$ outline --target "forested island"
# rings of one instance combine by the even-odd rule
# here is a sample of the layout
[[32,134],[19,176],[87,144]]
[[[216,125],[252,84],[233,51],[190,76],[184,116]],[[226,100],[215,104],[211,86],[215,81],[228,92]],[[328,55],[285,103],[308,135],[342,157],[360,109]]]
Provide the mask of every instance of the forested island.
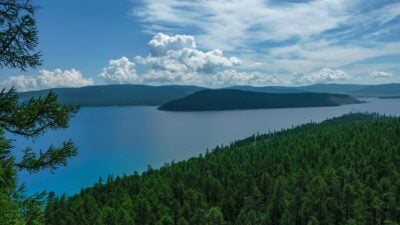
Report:
[[337,106],[345,104],[352,104],[359,103],[362,102],[348,95],[340,94],[316,93],[266,93],[228,89],[215,89],[217,90],[206,89],[195,93],[183,98],[171,101],[159,107],[158,110],[173,111],[199,111],[222,110],[253,109],[280,108],[303,107],[333,106]]
[[83,189],[79,194],[69,197],[50,194],[47,203],[45,219],[47,225],[91,225],[134,224],[147,225],[175,224],[179,225],[194,224],[231,225],[263,225],[296,224],[300,225],[323,224],[400,224],[400,218],[400,119],[396,117],[388,117],[375,114],[349,114],[319,123],[311,123],[278,132],[253,136],[226,146],[220,146],[205,154],[178,163],[172,162],[158,169],[149,168],[145,173],[119,177],[110,177],[105,181],[101,180],[91,188]]

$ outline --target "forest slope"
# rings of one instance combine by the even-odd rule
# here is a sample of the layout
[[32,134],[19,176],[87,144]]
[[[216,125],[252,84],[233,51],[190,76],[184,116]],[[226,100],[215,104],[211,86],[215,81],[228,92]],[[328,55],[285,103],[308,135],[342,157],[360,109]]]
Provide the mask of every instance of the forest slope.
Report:
[[113,178],[109,177],[106,182],[100,181],[91,188],[83,189],[80,194],[70,197],[50,195],[46,211],[46,225],[85,225],[136,224],[145,225],[172,224],[265,225],[296,224],[300,225],[321,224],[400,224],[400,119],[396,117],[384,117],[373,114],[350,114],[317,124],[311,123],[280,132],[251,137],[224,147],[218,147],[204,155],[177,163],[170,163],[159,169],[148,169],[145,173]]

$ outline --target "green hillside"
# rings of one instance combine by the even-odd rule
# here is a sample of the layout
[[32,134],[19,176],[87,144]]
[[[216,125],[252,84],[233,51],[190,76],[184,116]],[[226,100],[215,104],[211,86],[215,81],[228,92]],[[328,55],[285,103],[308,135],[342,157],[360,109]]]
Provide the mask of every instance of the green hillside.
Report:
[[279,94],[255,92],[227,89],[219,89],[215,90],[207,89],[208,90],[203,90],[183,98],[171,101],[159,107],[160,110],[171,111],[196,111],[219,110],[253,109],[272,108],[301,107],[334,106],[348,104],[359,103],[359,101],[347,95],[320,93],[301,93]]
[[361,224],[365,225],[380,224],[400,224],[400,119],[366,114],[350,114],[317,124],[311,123],[280,132],[251,137],[224,147],[218,147],[204,155],[177,163],[170,163],[159,169],[150,168],[144,173],[114,178],[110,176],[106,182],[100,181],[91,188],[83,189],[81,193],[70,197],[50,195],[45,216],[47,225],[107,225],[118,224],[129,225],[133,224],[148,225],[168,224],[269,225],[292,224],[304,225],[317,224]]
[[176,85],[166,86],[129,85],[105,85],[103,86],[91,86],[79,88],[60,88],[38,91],[19,93],[21,101],[25,101],[34,96],[45,96],[50,91],[54,91],[58,96],[60,103],[64,104],[86,106],[120,106],[143,105],[158,106],[174,99],[181,98],[200,90],[204,89],[204,88],[193,86],[180,86]]

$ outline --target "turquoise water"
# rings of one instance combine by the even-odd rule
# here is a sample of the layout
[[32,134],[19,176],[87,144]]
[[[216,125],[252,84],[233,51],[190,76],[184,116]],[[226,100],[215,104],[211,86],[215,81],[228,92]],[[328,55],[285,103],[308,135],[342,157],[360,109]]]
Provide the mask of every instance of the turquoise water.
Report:
[[26,184],[28,194],[44,190],[70,194],[77,193],[81,188],[91,186],[101,177],[105,178],[110,174],[117,175],[130,174],[134,171],[143,171],[150,165],[155,168],[173,160],[177,161],[196,156],[220,144],[227,144],[235,140],[244,138],[258,132],[262,133],[277,130],[312,121],[317,121],[351,112],[376,112],[395,115],[400,115],[400,99],[367,99],[367,103],[334,107],[300,108],[206,112],[171,112],[159,111],[154,107],[116,107],[82,108],[75,118],[71,122],[69,129],[49,132],[34,142],[22,138],[10,136],[15,139],[13,145],[18,149],[28,146],[32,146],[36,149],[44,148],[52,144],[59,145],[64,140],[73,139],[79,149],[79,155],[69,161],[68,166],[57,170],[54,174],[47,172],[41,172],[37,174],[20,173],[20,179]]

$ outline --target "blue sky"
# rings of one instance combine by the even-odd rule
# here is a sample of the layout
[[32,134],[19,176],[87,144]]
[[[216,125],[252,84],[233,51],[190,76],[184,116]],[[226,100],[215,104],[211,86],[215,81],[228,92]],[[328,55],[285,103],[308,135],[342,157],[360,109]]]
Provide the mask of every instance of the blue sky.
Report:
[[16,70],[0,70],[1,86],[15,86],[20,90],[31,90],[55,87],[75,87],[100,84],[123,83],[160,85],[167,84],[189,84],[214,87],[220,87],[234,85],[252,85],[256,86],[279,85],[297,86],[318,83],[364,83],[373,84],[395,82],[400,82],[400,2],[393,0],[365,1],[359,0],[209,0],[125,0],[113,1],[109,0],[63,1],[38,0],[34,3],[42,7],[36,12],[40,42],[38,49],[43,53],[43,65],[37,69],[23,72]]

